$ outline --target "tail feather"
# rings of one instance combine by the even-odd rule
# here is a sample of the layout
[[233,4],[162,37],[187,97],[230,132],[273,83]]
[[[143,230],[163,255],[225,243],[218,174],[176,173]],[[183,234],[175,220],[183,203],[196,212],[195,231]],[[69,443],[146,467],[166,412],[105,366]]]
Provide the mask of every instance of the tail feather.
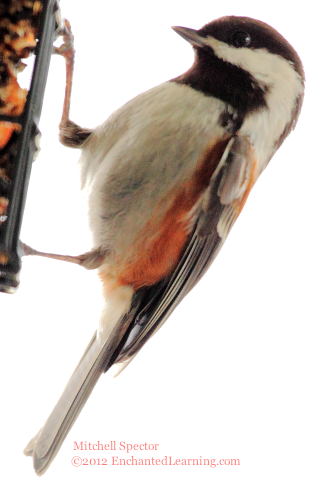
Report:
[[33,455],[34,469],[38,475],[42,475],[47,469],[55,457],[70,430],[85,404],[103,371],[107,368],[109,360],[115,351],[131,321],[131,317],[126,317],[131,305],[133,290],[128,286],[115,289],[106,303],[101,318],[100,327],[93,337],[79,363],[65,388],[63,393],[43,427],[29,443],[24,450],[25,455]]

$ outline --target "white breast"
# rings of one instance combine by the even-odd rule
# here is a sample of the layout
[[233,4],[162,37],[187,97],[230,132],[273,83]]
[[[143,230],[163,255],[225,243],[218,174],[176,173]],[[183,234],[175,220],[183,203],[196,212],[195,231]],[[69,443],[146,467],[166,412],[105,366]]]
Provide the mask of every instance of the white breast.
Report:
[[84,148],[80,163],[81,167],[82,185],[85,190],[89,207],[89,223],[95,247],[101,246],[110,248],[114,254],[129,252],[131,243],[151,216],[156,205],[160,203],[164,213],[169,206],[168,192],[188,180],[198,164],[212,144],[225,135],[225,129],[219,125],[219,116],[224,107],[224,103],[217,99],[207,97],[191,88],[170,81],[138,96],[115,113],[92,135]]

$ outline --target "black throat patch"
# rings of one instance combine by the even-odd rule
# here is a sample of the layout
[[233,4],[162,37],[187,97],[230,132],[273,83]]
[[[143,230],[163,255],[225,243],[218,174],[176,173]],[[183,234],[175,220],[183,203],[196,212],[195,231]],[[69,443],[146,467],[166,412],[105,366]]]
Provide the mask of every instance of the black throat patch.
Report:
[[187,72],[171,81],[192,87],[207,96],[211,96],[231,105],[239,114],[243,116],[257,109],[267,107],[265,98],[266,92],[258,84],[248,71],[220,59],[214,54],[211,48],[195,48],[196,52],[196,58],[194,64]]

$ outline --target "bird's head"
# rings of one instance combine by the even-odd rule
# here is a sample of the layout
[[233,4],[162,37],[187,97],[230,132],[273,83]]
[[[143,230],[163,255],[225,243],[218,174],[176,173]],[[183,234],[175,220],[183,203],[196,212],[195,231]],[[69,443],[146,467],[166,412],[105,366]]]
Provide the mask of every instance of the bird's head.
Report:
[[195,51],[195,62],[189,73],[193,87],[197,88],[199,83],[203,92],[220,98],[245,113],[266,105],[268,96],[275,92],[278,96],[299,98],[301,103],[304,87],[305,76],[301,61],[297,53],[285,38],[274,29],[265,23],[251,18],[229,16],[217,19],[207,24],[199,30],[195,30],[182,27],[172,27],[175,31],[192,45]]

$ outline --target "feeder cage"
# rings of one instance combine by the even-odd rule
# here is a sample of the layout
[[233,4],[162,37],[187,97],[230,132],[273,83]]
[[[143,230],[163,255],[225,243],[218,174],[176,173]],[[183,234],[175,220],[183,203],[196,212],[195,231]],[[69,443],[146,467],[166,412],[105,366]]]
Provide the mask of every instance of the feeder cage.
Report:
[[[57,0],[28,1],[24,0],[9,0],[1,3],[0,8],[0,168],[0,292],[14,293],[19,285],[19,275],[21,267],[21,244],[19,239],[32,162],[37,150],[37,143],[40,132],[38,127],[54,40],[61,26],[59,6]],[[20,61],[30,55],[34,55],[34,65],[28,93],[19,87],[16,78],[19,69],[25,65]]]

